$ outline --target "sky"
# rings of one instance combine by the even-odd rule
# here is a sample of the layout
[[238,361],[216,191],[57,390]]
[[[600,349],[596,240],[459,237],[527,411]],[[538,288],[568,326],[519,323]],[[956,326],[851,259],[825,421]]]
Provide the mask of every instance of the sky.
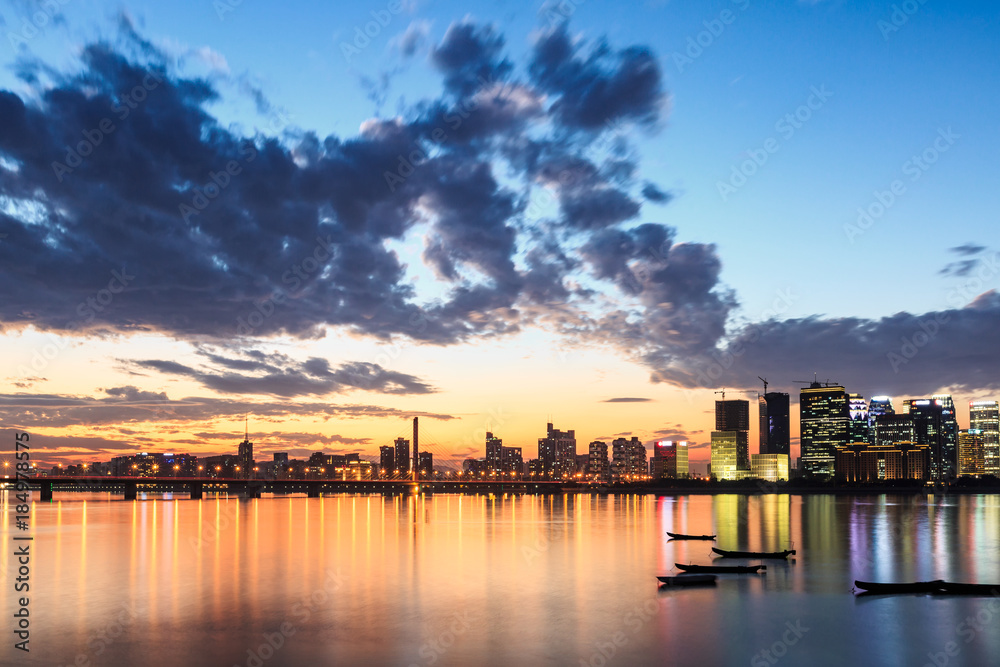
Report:
[[0,266],[1,424],[31,433],[42,465],[93,461],[139,451],[234,452],[248,416],[259,461],[280,450],[302,458],[312,451],[376,453],[421,417],[421,443],[445,466],[482,454],[487,430],[534,458],[547,422],[576,432],[581,454],[590,441],[629,436],[690,441],[693,461],[705,462],[717,391],[754,401],[763,376],[772,390],[791,392],[793,444],[798,442],[797,389],[813,378],[842,383],[850,392],[903,399],[950,392],[962,427],[968,427],[968,401],[1000,395],[1000,254],[996,155],[1000,154],[1000,9],[989,3],[704,2],[497,2],[475,5],[419,0],[362,3],[191,1],[169,2],[0,2]]

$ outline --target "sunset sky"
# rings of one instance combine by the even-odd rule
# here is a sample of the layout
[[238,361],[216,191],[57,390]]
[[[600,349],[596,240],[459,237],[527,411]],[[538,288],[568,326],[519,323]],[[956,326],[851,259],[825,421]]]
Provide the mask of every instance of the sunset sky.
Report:
[[716,389],[755,402],[760,376],[792,396],[792,442],[798,439],[797,381],[830,379],[857,393],[905,398],[952,393],[962,428],[968,427],[968,401],[1000,396],[1000,242],[998,238],[1000,127],[1000,10],[992,3],[853,3],[813,0],[773,7],[750,0],[691,3],[651,0],[628,7],[603,1],[458,3],[423,0],[360,3],[195,1],[49,3],[0,3],[0,223],[1,420],[6,430],[28,430],[39,465],[99,460],[137,451],[235,452],[247,413],[259,461],[280,450],[305,458],[311,451],[376,453],[421,416],[421,442],[444,465],[483,454],[486,429],[533,457],[547,421],[577,432],[578,448],[622,435],[689,440],[694,461],[707,461]]

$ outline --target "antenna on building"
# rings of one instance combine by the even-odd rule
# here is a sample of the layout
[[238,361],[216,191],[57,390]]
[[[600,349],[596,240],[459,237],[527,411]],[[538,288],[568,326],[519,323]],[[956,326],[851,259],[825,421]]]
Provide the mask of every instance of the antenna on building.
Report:
[[248,433],[248,415],[245,415],[245,441],[249,442]]

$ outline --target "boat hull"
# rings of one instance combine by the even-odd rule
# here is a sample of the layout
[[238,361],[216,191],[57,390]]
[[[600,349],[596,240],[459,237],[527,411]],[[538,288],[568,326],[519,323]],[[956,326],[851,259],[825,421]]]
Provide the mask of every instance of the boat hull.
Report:
[[761,570],[765,570],[766,566],[762,565],[744,566],[711,566],[695,565],[675,563],[675,567],[686,572],[699,573],[757,573]]
[[891,583],[868,582],[856,580],[855,587],[860,589],[867,593],[876,594],[924,593],[934,593],[939,591],[944,581],[940,580],[921,582]]
[[682,574],[675,576],[656,576],[660,583],[665,586],[674,586],[681,587],[703,585],[715,585],[718,576],[711,574]]
[[793,555],[797,552],[794,550],[787,550],[780,552],[759,552],[735,551],[723,550],[712,546],[712,551],[723,557],[736,558],[778,559],[787,559],[788,555]]
[[716,535],[691,535],[677,534],[668,532],[666,533],[671,539],[682,540],[715,540]]

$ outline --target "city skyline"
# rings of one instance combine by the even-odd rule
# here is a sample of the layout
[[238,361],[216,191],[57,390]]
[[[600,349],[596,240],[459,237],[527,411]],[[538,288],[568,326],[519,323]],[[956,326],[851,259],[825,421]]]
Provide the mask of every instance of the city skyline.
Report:
[[[859,393],[911,398],[949,392],[956,400],[959,423],[969,424],[968,403],[1000,391],[1000,364],[992,338],[1000,323],[998,252],[988,233],[997,203],[990,177],[999,141],[986,106],[964,101],[997,90],[989,5],[926,6],[903,26],[892,25],[890,9],[803,2],[786,11],[739,1],[708,8],[653,3],[627,15],[595,0],[502,9],[402,3],[371,9],[293,2],[284,16],[296,31],[274,32],[267,12],[244,4],[218,7],[191,0],[171,6],[107,10],[69,3],[41,27],[15,3],[1,8],[12,38],[0,79],[0,207],[0,280],[9,296],[0,310],[4,355],[0,420],[35,436],[39,461],[65,462],[132,449],[224,451],[244,413],[259,418],[258,449],[307,453],[322,448],[375,456],[420,416],[429,441],[447,447],[440,461],[458,463],[492,430],[513,446],[532,448],[541,423],[572,425],[581,443],[620,437],[690,441],[692,462],[707,462],[715,390],[756,391],[758,376],[797,398],[795,381],[817,374]],[[254,29],[273,35],[267,49],[252,48],[240,37]],[[928,96],[911,81],[951,94]],[[843,40],[859,25],[869,26],[858,40]],[[793,398],[791,433],[800,429]],[[760,30],[776,36],[761,49]],[[797,48],[806,35],[816,51]]]

